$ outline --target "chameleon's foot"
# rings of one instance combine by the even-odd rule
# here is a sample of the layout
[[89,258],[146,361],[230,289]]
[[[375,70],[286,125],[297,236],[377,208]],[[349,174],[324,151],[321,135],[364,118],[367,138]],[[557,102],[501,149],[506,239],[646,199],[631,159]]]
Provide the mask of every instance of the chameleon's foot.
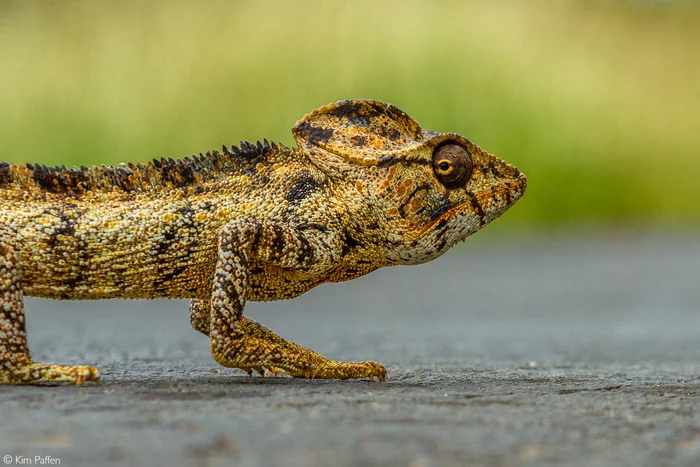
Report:
[[283,373],[297,378],[316,379],[360,379],[367,378],[372,381],[376,378],[380,381],[386,381],[387,373],[384,366],[376,362],[371,361],[359,362],[344,362],[325,359],[324,357],[319,356],[320,358],[312,358],[316,363],[299,371],[291,371],[268,369],[266,374],[271,374]]
[[212,354],[215,360],[224,366],[241,369],[252,376],[253,370],[262,375],[283,373],[294,377],[312,379],[357,379],[368,378],[372,381],[375,377],[381,381],[386,380],[386,369],[381,364],[374,362],[342,362],[330,360],[310,350],[282,338],[267,328],[243,316],[238,327],[239,333],[235,338],[215,336],[211,343]]
[[359,362],[345,362],[329,360],[309,350],[307,355],[301,354],[291,355],[284,352],[288,350],[269,343],[266,347],[272,352],[260,357],[249,355],[246,361],[255,360],[261,362],[261,365],[249,366],[243,366],[237,361],[232,361],[221,358],[214,357],[217,362],[228,367],[238,368],[246,372],[249,376],[253,376],[253,370],[262,376],[285,374],[298,378],[315,379],[359,379],[368,378],[371,382],[375,378],[380,381],[386,381],[387,373],[384,366],[376,362],[371,361]]
[[360,379],[367,378],[372,382],[376,376],[378,381],[386,381],[387,373],[384,366],[376,362],[371,361],[359,362],[343,362],[323,359],[326,361],[314,365],[310,372],[299,374],[294,374],[291,376],[300,377],[326,379]]
[[212,357],[220,364],[227,367],[242,369],[251,377],[254,371],[263,376],[269,373],[275,374],[282,373],[293,375],[305,375],[310,374],[313,364],[309,358],[291,348],[247,335],[243,335],[232,341],[227,339],[224,346],[214,340],[211,344]]
[[21,385],[22,384],[53,383],[63,382],[74,383],[78,386],[82,386],[87,382],[93,382],[99,386],[99,371],[95,368],[87,366],[64,366],[33,363],[30,363],[13,369],[5,370],[0,370],[0,383]]

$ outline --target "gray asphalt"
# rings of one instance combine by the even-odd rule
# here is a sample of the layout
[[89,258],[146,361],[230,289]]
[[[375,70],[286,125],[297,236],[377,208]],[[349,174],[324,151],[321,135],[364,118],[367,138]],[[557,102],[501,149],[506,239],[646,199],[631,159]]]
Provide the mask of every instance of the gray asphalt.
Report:
[[700,235],[583,235],[562,238],[523,236],[473,241],[424,266],[385,269],[349,283],[322,286],[293,301],[250,304],[246,313],[288,338],[334,359],[381,361],[388,366],[389,382],[295,380],[285,377],[253,379],[238,371],[220,368],[210,357],[206,338],[189,328],[186,301],[130,301],[60,302],[26,299],[30,346],[37,361],[98,365],[104,378],[102,387],[52,386],[0,387],[0,456],[25,457],[36,464],[35,456],[52,456],[63,466],[83,465],[308,466],[460,465],[700,466],[700,287]]

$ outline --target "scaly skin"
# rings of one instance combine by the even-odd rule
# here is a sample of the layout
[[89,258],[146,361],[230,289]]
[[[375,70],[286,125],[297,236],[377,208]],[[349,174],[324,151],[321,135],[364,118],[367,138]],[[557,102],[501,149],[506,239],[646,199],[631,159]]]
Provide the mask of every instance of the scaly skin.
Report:
[[298,148],[251,143],[176,161],[162,159],[146,164],[121,164],[116,167],[49,168],[36,165],[0,164],[0,284],[3,294],[0,315],[0,384],[99,381],[98,370],[85,366],[64,366],[33,363],[26,345],[22,295],[61,299],[138,298],[189,298],[192,328],[209,337],[212,355],[219,364],[261,374],[282,372],[297,377],[386,379],[386,369],[376,362],[335,362],[286,340],[242,314],[247,301],[291,299],[322,283],[350,280],[384,266],[421,263],[435,258],[503,213],[524,194],[527,178],[515,168],[482,150],[460,135],[422,130],[414,120],[394,106],[375,101],[356,100],[327,105],[302,118],[293,129]]

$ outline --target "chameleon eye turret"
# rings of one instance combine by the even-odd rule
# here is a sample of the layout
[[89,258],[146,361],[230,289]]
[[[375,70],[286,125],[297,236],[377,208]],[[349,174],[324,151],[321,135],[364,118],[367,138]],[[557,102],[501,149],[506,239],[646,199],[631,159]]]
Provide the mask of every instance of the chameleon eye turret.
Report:
[[446,143],[436,148],[433,154],[433,170],[438,180],[448,189],[452,189],[464,186],[471,177],[473,170],[473,162],[466,148],[456,143]]

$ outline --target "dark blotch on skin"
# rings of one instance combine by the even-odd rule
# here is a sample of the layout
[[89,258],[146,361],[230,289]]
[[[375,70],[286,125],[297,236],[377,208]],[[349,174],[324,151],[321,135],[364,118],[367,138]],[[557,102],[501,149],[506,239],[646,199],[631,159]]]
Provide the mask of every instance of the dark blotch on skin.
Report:
[[[184,272],[184,267],[177,267],[174,269],[170,269],[170,266],[163,256],[167,253],[169,248],[174,242],[177,236],[175,232],[169,230],[164,233],[163,238],[156,246],[156,254],[159,258],[159,269],[158,276],[153,283],[153,287],[157,289],[161,287],[165,284]],[[185,205],[177,209],[178,214],[182,217],[183,225],[188,226],[193,226],[195,212],[191,205]],[[179,250],[178,254],[185,258],[189,257],[191,251]],[[191,248],[192,244],[187,246]]]
[[255,229],[251,245],[251,252],[254,252],[253,253],[257,251],[259,247],[259,243],[262,236],[263,231],[263,227],[261,224],[257,223],[255,225]]
[[287,194],[286,198],[288,202],[293,203],[299,202],[313,193],[320,187],[320,183],[308,175],[306,175],[301,177],[292,187]]
[[110,166],[108,167],[102,167],[102,176],[109,186],[118,188],[126,192],[134,191],[135,188],[130,178],[133,173],[131,169],[124,167],[114,167]]
[[164,165],[162,168],[162,178],[164,182],[172,184],[177,187],[184,187],[193,184],[195,181],[195,173],[194,169],[190,163],[177,162],[179,163]]
[[[439,230],[439,232],[437,236],[436,235],[436,240],[442,240],[446,243],[446,239],[444,239],[444,236],[448,233],[449,229],[449,227],[446,219],[444,219],[439,222],[438,223],[435,230]],[[443,246],[444,248],[444,244],[443,242]]]
[[[194,220],[195,210],[190,205],[186,205],[181,207],[177,209],[178,214],[182,217],[182,222],[184,226],[191,227],[194,225]],[[172,243],[177,234],[168,232],[173,237],[163,251],[167,250],[167,247]],[[157,246],[161,247],[162,243]],[[191,253],[188,250],[187,254]]]
[[155,248],[155,252],[156,256],[161,257],[165,254],[168,249],[173,242],[176,236],[175,232],[171,230],[166,230],[163,234],[162,239],[158,243]]
[[436,224],[435,229],[437,230],[445,228],[447,225],[447,219],[442,219]]
[[[448,198],[445,197],[438,206],[430,215],[430,221],[434,221],[442,216],[450,209],[451,205]],[[443,218],[439,223],[447,222]]]
[[483,175],[494,175],[494,166],[493,162],[489,161],[489,162],[481,166],[481,171]]
[[485,223],[485,214],[482,207],[479,202],[474,193],[467,191],[466,193],[470,200],[471,205],[475,209],[480,221],[480,225],[483,226]]
[[300,224],[295,228],[300,231],[309,230],[317,230],[320,232],[324,232],[324,233],[328,231],[328,229],[325,225],[317,223],[303,223],[305,224]]
[[[62,208],[57,215],[60,221],[59,225],[55,227],[49,238],[48,245],[51,249],[55,247],[57,243],[59,235],[73,236],[75,232],[75,224],[74,220],[67,216],[64,210]],[[76,206],[71,204],[66,206],[66,208]]]
[[319,141],[326,142],[331,139],[334,133],[335,129],[326,129],[315,127],[307,122],[302,122],[297,126],[296,130],[301,133],[308,137],[312,141]]
[[358,272],[358,271],[356,268],[352,267],[348,267],[343,270],[343,272],[346,277],[353,278],[357,276]]
[[0,185],[5,185],[9,184],[12,180],[11,174],[10,171],[10,164],[5,162],[1,162],[3,163],[0,163]]
[[507,205],[511,205],[512,201],[512,192],[511,187],[509,182],[508,181],[506,188],[506,190],[504,191]]
[[394,165],[398,163],[410,166],[413,165],[431,165],[433,161],[429,161],[422,159],[415,159],[407,160],[402,156],[390,154],[390,155],[381,156],[377,158],[379,168]]
[[27,166],[33,169],[32,176],[37,186],[48,192],[55,193],[62,192],[62,186],[59,180],[54,184],[55,176],[55,171],[45,166],[27,164]]
[[193,222],[193,218],[195,213],[194,209],[191,206],[187,205],[178,209],[178,213],[183,216],[184,220],[186,224],[191,225]]
[[[51,234],[48,242],[48,246],[53,249],[59,246],[58,239],[59,234],[72,238],[71,244],[75,246],[79,263],[86,264],[89,260],[89,254],[87,248],[87,242],[78,240],[74,237],[76,219],[67,216],[64,209],[76,209],[75,204],[68,203],[56,214],[60,221]],[[66,277],[62,280],[62,284],[67,290],[62,294],[62,298],[68,299],[75,288],[88,279],[84,271],[80,271],[70,277]],[[83,213],[78,213],[77,218]]]
[[408,196],[405,200],[398,208],[399,213],[402,218],[405,218],[405,209],[406,207],[418,193],[429,190],[429,186],[426,182],[416,187]]
[[72,295],[73,289],[86,279],[86,276],[80,271],[78,274],[63,281],[62,284],[67,290],[61,294],[61,299],[70,299]]
[[239,148],[232,148],[235,154],[245,161],[250,164],[255,164],[266,161],[266,156],[270,150],[269,144],[264,146],[259,142],[255,144],[248,141],[242,141]]
[[347,117],[352,123],[360,116],[367,118],[372,118],[384,114],[384,108],[380,105],[376,103],[372,103],[361,101],[349,101],[344,103],[330,113],[339,118]]
[[357,135],[358,136],[353,136],[350,140],[354,146],[358,147],[362,147],[366,145],[367,141],[365,137]]
[[378,117],[386,115],[389,119],[394,121],[400,127],[407,129],[411,129],[412,136],[417,137],[420,133],[420,129],[407,114],[391,104],[383,104],[379,102],[359,101],[343,101],[338,107],[329,113],[339,119],[347,118],[350,125],[366,127],[372,127],[372,130],[384,137],[394,141],[400,138],[401,132],[396,129],[388,130],[382,125],[380,125]]
[[342,248],[341,255],[344,256],[348,254],[357,248],[363,245],[353,237],[347,229],[344,232],[345,240]]
[[235,286],[233,282],[228,275],[221,271],[217,271],[215,274],[215,281],[223,291],[227,293],[231,298],[237,297],[237,291]]
[[170,281],[184,272],[186,268],[183,266],[178,266],[173,270],[165,274],[158,278],[154,282],[154,287],[158,288]]
[[284,238],[284,233],[282,227],[277,225],[273,225],[273,238],[271,247],[273,252],[282,255],[284,252],[285,243]]
[[309,242],[305,236],[301,235],[300,240],[302,244],[302,248],[299,249],[297,253],[297,260],[300,265],[305,265],[313,261],[312,257],[313,253],[311,246]]

